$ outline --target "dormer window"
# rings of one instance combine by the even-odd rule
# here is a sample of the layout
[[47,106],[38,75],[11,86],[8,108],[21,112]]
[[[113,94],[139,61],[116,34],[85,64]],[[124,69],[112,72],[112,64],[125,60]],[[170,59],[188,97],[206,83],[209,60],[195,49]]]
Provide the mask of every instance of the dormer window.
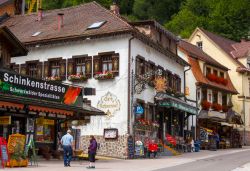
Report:
[[220,77],[223,78],[224,78],[224,72],[220,72]]
[[210,73],[211,75],[211,68],[210,67],[206,67],[206,75],[207,77]]
[[203,48],[203,44],[202,41],[198,41],[200,42],[196,42],[197,48],[198,46],[201,50]]

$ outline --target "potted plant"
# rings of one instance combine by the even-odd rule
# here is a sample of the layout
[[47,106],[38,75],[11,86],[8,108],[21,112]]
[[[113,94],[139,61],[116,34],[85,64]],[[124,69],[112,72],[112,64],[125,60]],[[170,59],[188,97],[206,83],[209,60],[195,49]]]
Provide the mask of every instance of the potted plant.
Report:
[[205,100],[204,99],[201,103],[202,109],[205,110],[209,110],[211,106],[211,103]]
[[228,106],[227,105],[223,105],[222,107],[222,111],[225,112],[229,111],[228,110]]
[[61,77],[57,76],[53,76],[49,77],[47,77],[46,76],[45,81],[61,81],[62,80]]

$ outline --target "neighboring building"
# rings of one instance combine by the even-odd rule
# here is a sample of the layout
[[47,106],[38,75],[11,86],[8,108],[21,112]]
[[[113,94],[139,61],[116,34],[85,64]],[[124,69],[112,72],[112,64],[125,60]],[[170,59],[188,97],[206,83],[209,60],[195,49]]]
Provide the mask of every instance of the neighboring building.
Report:
[[[128,145],[128,138],[130,134],[137,140],[145,141],[151,138],[159,138],[165,141],[166,133],[184,137],[185,121],[189,116],[197,113],[196,108],[190,105],[183,100],[184,84],[184,67],[188,65],[184,60],[177,56],[177,38],[157,23],[153,21],[149,21],[133,23],[129,23],[119,16],[119,8],[115,5],[111,6],[111,12],[94,2],[64,9],[52,10],[45,12],[39,11],[38,15],[34,14],[10,17],[3,25],[10,26],[10,28],[27,47],[29,50],[29,55],[12,59],[13,68],[21,73],[35,77],[50,80],[61,80],[65,83],[86,87],[92,87],[96,89],[96,96],[84,96],[85,101],[102,110],[108,115],[105,117],[91,117],[91,122],[84,126],[76,127],[81,128],[82,148],[86,153],[89,142],[89,135],[95,135],[100,145],[99,154],[104,155],[125,158],[129,156]],[[159,76],[155,73],[159,68],[162,72],[161,76],[167,80],[167,93],[156,93],[153,82],[154,77]],[[164,83],[159,85],[161,88],[166,89]]]
[[[243,138],[243,143],[249,145],[250,143],[250,83],[249,85],[250,76],[249,75],[250,71],[248,63],[249,53],[249,42],[244,41],[244,40],[240,43],[230,40],[210,32],[200,28],[197,28],[190,37],[188,41],[192,44],[196,45],[202,49],[202,50],[213,58],[221,64],[226,65],[229,70],[228,72],[234,86],[239,93],[237,96],[232,97],[233,108],[237,113],[241,114],[244,122],[244,131],[242,128]],[[245,131],[245,136],[243,135]]]
[[9,15],[21,14],[21,10],[22,2],[24,0],[1,0],[0,3],[0,16],[4,15],[6,13]]
[[[200,48],[185,41],[180,41],[178,47],[178,55],[187,61],[191,65],[191,69],[186,74],[186,85],[190,93],[186,97],[193,100],[197,99],[197,103],[200,110],[197,119],[198,123],[196,124],[198,136],[197,134],[197,138],[201,140],[202,139],[199,134],[200,128],[207,128],[218,132],[221,137],[222,141],[226,142],[226,139],[229,143],[232,139],[231,134],[233,127],[229,127],[222,123],[228,123],[241,124],[240,118],[238,114],[231,110],[232,107],[231,96],[237,94],[237,92],[232,83],[228,73],[228,68],[227,68],[219,63],[200,49]],[[233,148],[233,143],[236,143],[235,142],[231,142]]]

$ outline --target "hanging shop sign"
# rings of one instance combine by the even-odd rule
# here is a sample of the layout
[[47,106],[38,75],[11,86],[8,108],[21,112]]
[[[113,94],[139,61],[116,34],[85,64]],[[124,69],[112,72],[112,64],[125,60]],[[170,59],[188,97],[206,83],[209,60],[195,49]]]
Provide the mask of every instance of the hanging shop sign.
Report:
[[105,112],[106,113],[108,118],[109,118],[113,117],[115,112],[120,110],[120,106],[121,106],[119,99],[115,95],[110,92],[108,92],[103,96],[102,95],[101,100],[98,101],[97,108]]
[[10,125],[11,123],[11,116],[1,116],[0,119],[0,125]]
[[81,88],[76,87],[72,87],[51,81],[46,81],[35,79],[30,77],[26,77],[21,75],[12,73],[4,70],[0,70],[0,92],[2,93],[20,96],[39,99],[48,100],[46,101],[62,102],[66,104],[74,104],[81,91]]
[[197,109],[194,107],[180,103],[172,101],[162,101],[164,102],[160,102],[159,105],[159,106],[166,107],[173,107],[186,112],[196,115],[197,113]]
[[166,92],[167,86],[167,80],[164,78],[160,76],[159,76],[155,79],[154,83],[156,91],[157,92]]
[[144,110],[142,106],[141,105],[137,105],[136,107],[135,105],[135,114],[139,114],[139,115],[144,113]]

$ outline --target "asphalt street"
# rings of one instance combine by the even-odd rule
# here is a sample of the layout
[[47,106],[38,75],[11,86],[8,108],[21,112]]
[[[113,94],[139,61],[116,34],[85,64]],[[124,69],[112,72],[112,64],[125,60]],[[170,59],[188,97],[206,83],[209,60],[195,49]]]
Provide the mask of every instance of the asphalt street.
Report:
[[236,168],[240,167],[245,164],[250,162],[250,151],[243,151],[245,152],[240,152],[232,154],[228,154],[215,157],[212,157],[204,159],[199,159],[193,162],[188,163],[179,165],[177,166],[164,168],[156,170],[153,171],[230,171],[235,169]]

